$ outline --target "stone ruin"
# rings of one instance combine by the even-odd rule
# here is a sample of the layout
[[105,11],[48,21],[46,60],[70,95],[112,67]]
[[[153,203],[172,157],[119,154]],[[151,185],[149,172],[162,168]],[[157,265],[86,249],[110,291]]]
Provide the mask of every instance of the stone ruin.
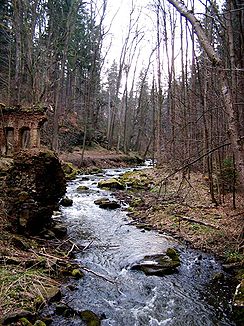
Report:
[[46,108],[33,107],[29,108],[15,107],[6,107],[0,104],[0,156],[13,156],[13,154],[21,150],[26,149],[40,148],[40,129],[47,120],[46,112]]
[[0,105],[0,221],[7,218],[7,221],[3,224],[10,227],[13,232],[17,232],[29,234],[37,234],[43,232],[53,224],[52,215],[54,210],[58,210],[59,202],[66,190],[66,182],[64,173],[61,164],[57,155],[53,152],[44,147],[40,148],[40,129],[47,119],[45,108],[39,108],[35,107],[29,108],[14,107],[8,108]]

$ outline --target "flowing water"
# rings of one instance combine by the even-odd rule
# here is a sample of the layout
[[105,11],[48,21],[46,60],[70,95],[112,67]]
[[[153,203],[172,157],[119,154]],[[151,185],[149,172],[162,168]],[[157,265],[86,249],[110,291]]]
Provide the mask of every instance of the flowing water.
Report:
[[[76,289],[65,288],[63,301],[76,310],[90,310],[103,317],[101,325],[105,326],[112,325],[116,326],[163,325],[201,326],[214,325],[235,325],[230,318],[229,290],[227,285],[212,280],[213,275],[222,270],[220,264],[211,256],[185,247],[172,238],[153,231],[143,231],[130,224],[124,208],[113,210],[100,209],[93,201],[104,196],[114,200],[112,192],[103,190],[97,188],[97,182],[101,179],[119,175],[129,169],[106,169],[104,175],[96,175],[80,176],[68,185],[67,194],[74,202],[72,207],[62,208],[62,216],[68,227],[69,235],[76,244],[87,248],[76,256],[76,261],[95,273],[85,272],[85,278],[75,281]],[[169,247],[175,247],[180,251],[181,263],[177,273],[163,277],[153,276],[147,276],[142,272],[129,269],[131,265],[147,254],[163,253]],[[78,317],[70,318],[55,316],[52,325],[86,325]],[[91,191],[82,193],[77,191],[79,185],[87,185]]]

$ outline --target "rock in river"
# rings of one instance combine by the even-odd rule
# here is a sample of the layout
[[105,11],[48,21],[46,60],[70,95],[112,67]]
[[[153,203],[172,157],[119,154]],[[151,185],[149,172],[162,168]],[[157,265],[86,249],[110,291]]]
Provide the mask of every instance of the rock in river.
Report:
[[99,182],[98,183],[98,187],[101,188],[117,189],[121,190],[125,189],[125,187],[119,180],[115,178],[110,178],[112,179],[102,180]]
[[[139,270],[143,271],[146,275],[156,275],[161,276],[174,273],[179,265],[180,267],[180,262],[179,257],[175,249],[169,248],[167,251],[170,249],[170,255],[166,254],[159,254],[149,255],[145,256],[142,260],[132,265],[131,269],[134,270]],[[172,250],[174,250],[175,254],[173,257],[174,258],[170,257]]]
[[118,202],[113,200],[109,200],[108,198],[101,198],[99,199],[94,201],[94,202],[97,206],[98,204],[100,208],[109,209],[116,209],[121,207],[121,206]]

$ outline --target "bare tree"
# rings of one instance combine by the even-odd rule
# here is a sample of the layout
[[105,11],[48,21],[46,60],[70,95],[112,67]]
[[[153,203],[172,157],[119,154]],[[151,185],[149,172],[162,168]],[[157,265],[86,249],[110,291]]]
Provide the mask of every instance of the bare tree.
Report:
[[[236,164],[239,174],[240,182],[244,188],[244,152],[243,143],[240,139],[240,135],[239,124],[237,114],[237,109],[234,100],[232,91],[229,84],[228,75],[223,61],[213,47],[208,38],[201,24],[194,14],[185,5],[182,1],[174,0],[168,0],[168,2],[172,4],[192,25],[200,43],[213,65],[216,67],[221,85],[222,93],[225,105],[226,110],[228,114],[229,137],[231,143],[232,149],[235,155]],[[231,30],[229,33],[233,31]]]

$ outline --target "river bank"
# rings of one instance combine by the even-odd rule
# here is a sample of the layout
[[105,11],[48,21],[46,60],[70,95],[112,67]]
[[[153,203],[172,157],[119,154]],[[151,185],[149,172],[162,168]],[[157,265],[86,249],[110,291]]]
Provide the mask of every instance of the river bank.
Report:
[[[214,253],[222,258],[226,258],[226,263],[231,264],[236,262],[240,263],[242,258],[241,253],[237,251],[239,243],[238,237],[240,229],[241,206],[236,213],[235,223],[230,223],[229,214],[233,214],[231,208],[226,214],[226,208],[214,207],[210,201],[205,178],[193,174],[188,181],[181,182],[181,175],[176,176],[175,180],[167,184],[160,196],[158,196],[159,181],[167,171],[155,169],[144,169],[140,173],[154,185],[151,189],[131,191],[121,191],[117,193],[122,202],[130,203],[131,224],[136,224],[139,229],[154,229],[160,232],[166,232],[189,243],[193,247],[206,251]],[[79,268],[75,266],[67,272],[59,273],[58,271],[64,271],[64,265],[72,261],[72,254],[77,250],[76,245],[69,237],[65,240],[52,239],[26,239],[21,236],[13,237],[7,226],[7,221],[3,219],[0,223],[4,229],[0,244],[1,255],[5,257],[2,273],[4,282],[1,308],[6,309],[1,311],[2,315],[12,312],[14,305],[17,311],[29,310],[35,315],[42,306],[37,304],[35,298],[41,297],[42,304],[54,299],[46,299],[39,287],[56,288],[57,292],[54,296],[60,297],[59,287],[64,283],[67,276],[77,278],[78,274],[72,276],[72,271]],[[209,224],[208,226],[179,218],[179,216],[186,217]],[[94,162],[104,159],[93,157]],[[230,244],[226,243],[231,239]],[[102,172],[99,177],[102,178]]]
[[118,192],[117,195],[131,205],[129,213],[132,219],[142,225],[145,224],[150,228],[173,235],[191,245],[192,248],[198,249],[212,253],[226,262],[242,261],[244,257],[243,254],[243,242],[244,202],[242,193],[237,193],[237,208],[233,210],[231,194],[227,193],[224,198],[222,196],[223,203],[217,206],[211,202],[207,180],[205,176],[196,172],[192,172],[187,178],[178,172],[165,182],[162,182],[172,171],[166,166],[162,168],[150,168],[142,171],[134,172],[134,178],[141,179],[140,175],[151,183],[151,187],[132,189],[125,192]]

